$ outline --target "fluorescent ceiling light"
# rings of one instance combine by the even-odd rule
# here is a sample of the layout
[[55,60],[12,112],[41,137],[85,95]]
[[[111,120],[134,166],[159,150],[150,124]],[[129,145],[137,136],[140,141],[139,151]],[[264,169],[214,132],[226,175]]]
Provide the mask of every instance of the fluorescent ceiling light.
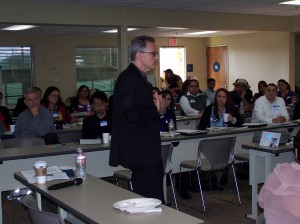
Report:
[[[102,31],[102,32],[109,33],[116,33],[119,31],[117,29],[113,29],[113,30]],[[138,28],[127,28],[127,31],[131,31],[138,30]]]
[[174,30],[184,30],[188,28],[174,27],[156,27],[160,29]]
[[2,28],[2,30],[16,31],[20,30],[24,30],[31,29],[36,27],[38,26],[30,25],[12,25],[14,26],[5,27],[7,28]]
[[287,1],[279,3],[280,4],[293,5],[300,5],[300,0],[294,0],[292,1]]
[[186,33],[189,35],[199,35],[210,34],[220,32],[218,31],[202,31],[198,32]]

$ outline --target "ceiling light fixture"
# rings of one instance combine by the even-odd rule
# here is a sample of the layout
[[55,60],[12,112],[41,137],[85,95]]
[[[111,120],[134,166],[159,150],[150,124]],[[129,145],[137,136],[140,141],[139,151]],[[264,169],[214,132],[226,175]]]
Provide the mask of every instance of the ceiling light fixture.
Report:
[[216,33],[220,31],[202,31],[198,32],[186,33],[188,35],[202,35]]
[[12,25],[14,26],[10,26],[8,27],[2,28],[2,30],[15,31],[24,30],[31,29],[36,27],[38,26],[32,25]]
[[184,30],[188,28],[174,27],[156,27],[159,29],[174,30]]
[[290,1],[280,2],[279,4],[293,5],[300,5],[300,0],[292,0],[294,1]]
[[[102,32],[107,33],[116,33],[119,31],[117,29],[113,29],[113,30],[102,31]],[[127,28],[127,31],[131,32],[130,31],[138,30],[138,28]]]

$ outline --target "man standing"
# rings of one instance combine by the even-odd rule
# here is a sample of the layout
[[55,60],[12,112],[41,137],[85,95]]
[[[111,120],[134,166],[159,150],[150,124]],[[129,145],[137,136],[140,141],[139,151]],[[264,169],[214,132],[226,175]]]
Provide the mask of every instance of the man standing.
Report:
[[181,108],[185,115],[198,115],[196,114],[202,115],[203,112],[206,106],[208,106],[210,103],[207,98],[207,97],[204,93],[200,92],[199,86],[199,82],[194,79],[189,81],[188,90],[187,94],[183,95],[180,99],[179,103]]
[[17,137],[44,137],[50,132],[54,131],[52,113],[44,107],[40,105],[40,95],[38,91],[34,89],[28,89],[24,95],[25,99],[25,103],[28,108],[23,112],[19,116],[16,123],[14,135]]
[[254,110],[252,116],[251,122],[254,123],[282,123],[288,121],[289,121],[289,115],[286,108],[284,100],[280,97],[277,97],[278,87],[274,84],[272,83],[267,85],[266,91],[264,96],[262,96],[255,101]]
[[210,77],[207,81],[207,88],[204,92],[206,95],[211,104],[215,103],[214,102],[216,91],[214,90],[215,86],[215,79],[211,78]]
[[115,166],[121,165],[126,168],[130,169],[132,173],[132,183],[134,192],[145,197],[150,197],[160,199],[164,203],[163,188],[163,177],[164,173],[161,155],[161,146],[159,126],[159,113],[163,99],[158,94],[152,95],[151,86],[148,82],[145,73],[150,70],[154,69],[158,61],[158,54],[154,38],[149,36],[138,36],[132,40],[130,50],[132,62],[129,65],[119,76],[116,83],[114,93],[112,128],[112,140],[110,154],[110,165]]

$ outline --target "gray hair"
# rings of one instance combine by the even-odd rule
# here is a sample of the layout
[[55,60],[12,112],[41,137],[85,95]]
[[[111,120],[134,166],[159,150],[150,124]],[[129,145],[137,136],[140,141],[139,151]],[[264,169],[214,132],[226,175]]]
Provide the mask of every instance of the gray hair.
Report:
[[26,96],[29,94],[33,94],[31,93],[37,94],[38,98],[40,98],[40,94],[38,90],[34,88],[31,88],[27,89],[24,93],[24,97],[26,100]]
[[146,47],[148,41],[149,42],[155,43],[155,39],[153,37],[144,35],[142,36],[138,36],[134,38],[131,42],[130,50],[130,54],[131,60],[135,60],[137,52],[144,51]]

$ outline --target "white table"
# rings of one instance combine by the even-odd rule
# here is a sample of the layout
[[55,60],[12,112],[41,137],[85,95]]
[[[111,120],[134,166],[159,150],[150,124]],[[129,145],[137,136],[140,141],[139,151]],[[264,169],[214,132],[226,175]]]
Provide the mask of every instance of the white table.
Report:
[[[78,147],[82,147],[86,155],[87,161],[87,172],[96,177],[103,177],[112,176],[114,171],[121,168],[116,167],[112,167],[108,165],[110,144],[86,145],[80,145],[73,143],[68,143],[68,144],[49,146],[40,146],[20,148],[4,149],[0,149],[0,191],[6,191],[22,187],[24,186],[13,178],[13,173],[23,170],[31,170],[34,163],[39,160],[45,160],[49,166],[58,165],[65,165],[74,166],[75,150]],[[188,136],[179,135],[174,138],[167,137],[162,137],[162,142],[180,142],[178,146],[174,148],[172,157],[173,169],[173,173],[179,172],[179,165],[182,160],[196,159],[199,141],[202,139],[213,138],[218,138],[226,136],[237,136],[235,151],[238,152],[248,152],[248,150],[241,148],[242,144],[246,142],[251,142],[253,136],[253,132],[257,130],[266,130],[279,128],[281,127],[267,127],[265,128],[261,128],[241,129],[241,128],[225,130],[221,132],[213,132],[206,135]],[[299,128],[298,124],[291,126],[294,127],[294,132],[296,132]],[[0,224],[2,223],[2,213],[0,213]],[[0,200],[0,206],[2,206],[2,200]],[[286,126],[283,128],[292,127],[290,126]]]
[[122,200],[134,198],[141,198],[141,196],[89,175],[82,185],[70,187],[52,191],[47,190],[48,186],[61,181],[51,181],[43,185],[35,184],[29,184],[21,173],[15,173],[15,178],[29,188],[44,196],[52,201],[65,211],[69,212],[78,219],[85,223],[92,224],[98,223],[101,224],[116,224],[120,223],[125,224],[153,224],[157,223],[166,224],[182,223],[187,224],[197,224],[204,223],[204,221],[166,206],[162,205],[162,212],[135,214],[131,214],[117,210],[118,209],[113,208],[113,203]]
[[249,180],[252,187],[252,195],[251,214],[246,215],[248,218],[255,219],[257,218],[257,206],[258,184],[263,183],[267,177],[273,170],[277,163],[291,162],[294,161],[294,153],[293,155],[294,147],[291,145],[281,145],[277,148],[275,148],[260,146],[256,143],[251,143],[249,144],[244,144],[241,146],[245,149],[249,150],[250,154],[250,176]]

